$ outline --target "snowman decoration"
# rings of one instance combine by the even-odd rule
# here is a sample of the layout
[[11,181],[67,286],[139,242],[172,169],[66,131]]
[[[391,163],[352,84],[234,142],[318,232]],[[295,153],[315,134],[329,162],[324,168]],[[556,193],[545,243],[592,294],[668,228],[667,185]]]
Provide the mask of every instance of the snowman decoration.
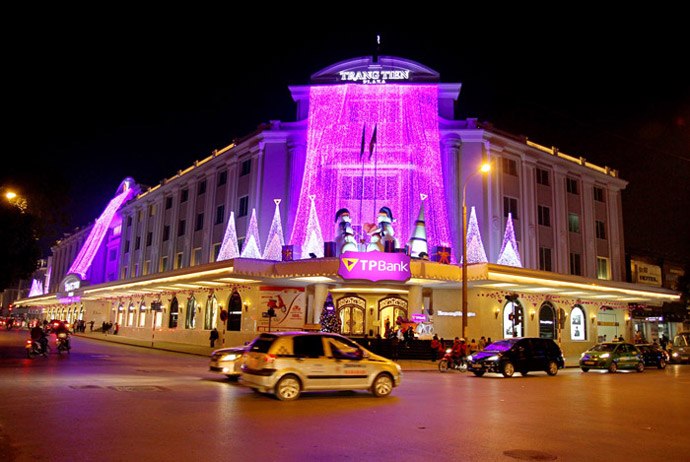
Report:
[[394,236],[394,232],[392,224],[395,221],[392,216],[392,213],[389,207],[383,207],[378,211],[377,225],[370,224],[367,233],[371,236],[370,241],[367,247],[367,251],[385,251],[386,245],[387,242],[391,242],[392,248],[396,250],[399,246],[397,239]]
[[346,208],[342,208],[336,212],[335,222],[339,220],[336,237],[336,242],[340,255],[347,251],[356,251],[358,250],[356,241],[354,235],[354,231],[351,224],[351,219],[349,210]]

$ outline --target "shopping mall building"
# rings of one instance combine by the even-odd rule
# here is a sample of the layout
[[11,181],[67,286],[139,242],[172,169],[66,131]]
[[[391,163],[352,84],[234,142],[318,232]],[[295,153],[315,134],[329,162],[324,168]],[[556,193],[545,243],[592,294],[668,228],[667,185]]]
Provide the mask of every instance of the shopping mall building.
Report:
[[[622,335],[629,340],[638,327],[649,339],[674,332],[675,326],[658,319],[636,323],[631,318],[632,309],[678,301],[677,292],[626,282],[621,194],[626,184],[617,171],[478,123],[476,119],[454,120],[454,106],[461,89],[460,83],[442,83],[438,73],[419,63],[400,57],[361,57],[337,63],[314,74],[309,85],[289,87],[297,107],[296,122],[271,121],[256,132],[193,163],[156,186],[142,190],[131,178],[125,179],[94,223],[55,244],[43,290],[16,303],[41,311],[41,317],[119,323],[119,334],[137,339],[206,345],[211,328],[218,328],[224,345],[238,345],[263,331],[318,328],[324,308],[339,315],[342,333],[353,336],[384,334],[386,328],[413,321],[421,338],[435,333],[447,339],[462,335],[464,313],[466,338],[536,336],[558,339],[566,354],[574,355],[601,339]],[[462,201],[467,205],[467,309],[462,310]],[[483,162],[491,165],[489,173],[478,173]],[[266,316],[271,307],[277,316]]]

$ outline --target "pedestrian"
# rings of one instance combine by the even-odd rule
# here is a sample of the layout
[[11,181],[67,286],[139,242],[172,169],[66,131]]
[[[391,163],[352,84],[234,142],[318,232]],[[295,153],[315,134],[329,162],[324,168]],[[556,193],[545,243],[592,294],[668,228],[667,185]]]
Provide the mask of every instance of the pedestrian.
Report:
[[480,351],[484,349],[486,346],[486,339],[483,335],[479,340],[478,344],[478,348]]
[[119,331],[119,323],[116,322],[114,326],[114,332],[113,330],[114,335],[117,335]]
[[438,336],[435,333],[430,343],[431,353],[431,361],[433,362],[436,360],[440,350],[440,344]]
[[469,353],[471,354],[476,353],[479,349],[479,347],[477,343],[473,337],[469,345]]
[[489,345],[493,343],[491,337],[488,337],[486,341],[486,346],[488,347]]
[[214,348],[216,340],[218,340],[219,336],[219,334],[216,328],[214,327],[210,333],[210,338],[209,336],[210,343],[210,347],[213,348]]
[[90,332],[93,332],[93,329],[95,322],[96,321],[92,320],[89,322],[90,328]]

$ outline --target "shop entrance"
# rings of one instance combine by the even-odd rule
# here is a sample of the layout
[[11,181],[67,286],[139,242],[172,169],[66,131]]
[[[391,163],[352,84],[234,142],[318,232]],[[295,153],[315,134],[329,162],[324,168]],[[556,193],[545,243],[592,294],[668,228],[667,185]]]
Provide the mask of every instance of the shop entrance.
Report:
[[[598,341],[611,341],[622,333],[619,329],[619,323],[615,313],[608,313],[598,312]],[[632,339],[625,339],[629,341]]]
[[379,330],[380,335],[385,338],[387,331],[395,332],[400,327],[398,323],[400,321],[407,321],[408,315],[408,304],[407,300],[397,297],[386,297],[378,302],[379,319],[381,323]]
[[341,323],[341,334],[346,335],[364,335],[365,329],[365,316],[366,300],[360,297],[350,295],[337,300],[336,305],[337,312]]

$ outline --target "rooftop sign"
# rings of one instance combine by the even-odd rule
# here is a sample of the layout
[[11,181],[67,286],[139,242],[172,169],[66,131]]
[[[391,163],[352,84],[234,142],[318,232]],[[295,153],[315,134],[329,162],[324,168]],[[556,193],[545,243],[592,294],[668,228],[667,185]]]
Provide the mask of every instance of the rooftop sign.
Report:
[[370,55],[339,62],[319,71],[311,76],[311,82],[319,84],[350,84],[354,83],[363,84],[410,83],[439,83],[439,73],[417,62],[404,58],[389,56],[380,56],[375,58]]
[[383,280],[390,281],[404,282],[410,279],[411,275],[410,268],[410,257],[402,253],[366,252],[353,252],[349,251],[344,253],[340,257],[340,262],[338,271],[338,275],[344,279],[349,280],[365,280],[374,282]]

